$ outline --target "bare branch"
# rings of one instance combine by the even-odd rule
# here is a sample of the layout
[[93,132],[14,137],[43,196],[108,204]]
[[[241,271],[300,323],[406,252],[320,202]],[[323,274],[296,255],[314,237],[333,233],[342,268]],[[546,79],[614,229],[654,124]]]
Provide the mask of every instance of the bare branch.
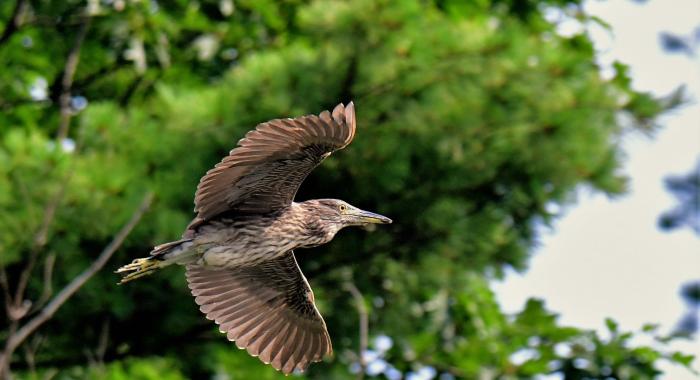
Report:
[[53,292],[52,282],[53,272],[56,257],[53,253],[46,257],[44,262],[43,281],[43,289],[40,297],[34,304],[30,313],[32,313],[42,308],[49,299]]
[[46,244],[48,239],[48,232],[54,219],[57,208],[64,196],[67,185],[72,175],[72,171],[70,171],[63,180],[58,191],[54,195],[46,206],[41,225],[35,236],[28,260],[21,273],[18,281],[14,299],[15,307],[23,302],[24,298],[24,293],[33,269],[39,254]]
[[49,320],[62,305],[71,297],[96,273],[101,269],[121,245],[141,219],[144,214],[149,208],[153,199],[153,195],[150,191],[144,197],[139,207],[135,210],[130,219],[115,236],[111,242],[107,245],[94,262],[79,275],[76,277],[53,298],[38,314],[18,330],[14,333],[9,335],[6,344],[4,351],[0,356],[0,374],[7,374],[9,371],[9,364],[12,355],[16,348],[26,340],[28,336],[38,329],[42,324]]
[[363,297],[361,293],[352,281],[345,282],[345,289],[349,291],[354,298],[359,317],[359,347],[358,358],[360,367],[357,378],[363,380],[367,364],[364,359],[364,354],[367,350],[368,342],[368,311]]
[[69,53],[65,64],[61,81],[61,92],[59,97],[60,113],[60,121],[57,135],[57,139],[59,143],[67,137],[72,113],[70,104],[72,87],[75,73],[79,62],[80,52],[83,42],[87,34],[91,18],[86,16],[77,34],[73,47]]
[[69,171],[59,187],[59,189],[51,200],[47,205],[44,212],[44,215],[40,229],[38,230],[33,243],[33,250],[39,250],[46,245],[48,238],[48,232],[53,221],[57,208],[65,193],[66,188],[73,171]]
[[19,28],[22,24],[21,19],[25,11],[27,4],[27,0],[17,0],[14,7],[13,12],[4,29],[0,37],[0,45],[4,44]]
[[110,323],[108,318],[105,318],[102,323],[98,340],[97,345],[94,350],[94,351],[87,347],[83,350],[86,356],[90,367],[100,367],[104,366],[104,357],[108,348],[109,339]]
[[103,322],[99,338],[97,347],[95,351],[95,356],[96,360],[99,365],[104,365],[104,359],[109,343],[110,322],[109,319],[105,319]]
[[23,345],[24,357],[32,377],[36,378],[36,355],[44,341],[44,337],[39,334],[35,334],[27,343]]
[[12,299],[10,293],[9,285],[6,271],[4,266],[0,266],[0,288],[2,288],[5,304],[6,310],[9,314],[9,309],[12,304]]

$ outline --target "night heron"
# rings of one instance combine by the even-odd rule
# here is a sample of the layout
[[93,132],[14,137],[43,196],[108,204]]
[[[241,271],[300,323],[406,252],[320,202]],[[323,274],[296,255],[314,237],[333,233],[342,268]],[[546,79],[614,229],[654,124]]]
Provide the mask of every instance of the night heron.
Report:
[[294,196],[305,177],[331,153],[348,145],[355,135],[355,115],[353,102],[345,106],[339,104],[333,111],[290,119],[278,119],[260,124],[239,141],[236,148],[201,179],[195,195],[195,218],[186,229],[181,240],[156,246],[149,257],[135,260],[116,271],[124,274],[122,283],[138,278],[170,264],[186,265],[187,282],[196,302],[207,318],[215,321],[222,332],[240,348],[286,374],[295,370],[304,371],[311,362],[319,361],[333,350],[324,321],[315,306],[313,293],[294,256],[293,249],[317,246],[329,242],[339,230],[346,226],[391,223],[389,218],[356,208],[341,200],[325,199],[294,202]]

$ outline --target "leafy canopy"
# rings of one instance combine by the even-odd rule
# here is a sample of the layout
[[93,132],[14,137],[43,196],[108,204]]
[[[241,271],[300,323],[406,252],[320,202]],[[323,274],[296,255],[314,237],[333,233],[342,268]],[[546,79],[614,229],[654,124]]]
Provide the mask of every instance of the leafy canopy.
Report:
[[[487,284],[507,268],[525,269],[540,226],[554,220],[553,205],[570,205],[576,188],[584,186],[616,196],[626,190],[617,141],[628,131],[652,129],[664,103],[632,88],[625,65],[617,63],[613,78],[602,78],[590,38],[584,33],[564,38],[542,14],[546,7],[560,8],[585,23],[595,22],[577,8],[578,1],[307,1],[111,1],[26,2],[20,26],[0,44],[0,125],[0,208],[0,262],[15,279],[33,245],[33,232],[41,228],[44,206],[58,191],[64,191],[42,255],[57,253],[53,283],[60,287],[86,267],[124,221],[147,188],[156,191],[158,202],[125,244],[112,266],[146,254],[153,245],[176,239],[191,217],[191,199],[199,177],[222,157],[247,130],[267,119],[313,113],[353,99],[359,112],[356,142],[327,161],[308,178],[297,198],[336,197],[392,217],[396,224],[373,231],[344,231],[330,245],[299,253],[301,263],[315,288],[317,301],[329,325],[337,354],[327,362],[310,367],[309,378],[353,378],[348,366],[357,361],[357,310],[343,284],[352,281],[363,294],[369,312],[370,336],[389,336],[394,345],[373,358],[367,370],[406,374],[426,368],[455,377],[528,378],[556,372],[570,378],[651,378],[664,358],[687,366],[692,358],[654,346],[634,346],[611,320],[609,339],[588,331],[560,325],[541,300],[531,300],[519,314],[505,315]],[[218,374],[232,378],[279,378],[278,374],[237,350],[198,314],[178,269],[170,269],[132,285],[116,288],[114,275],[106,271],[93,280],[38,333],[47,338],[29,367],[18,354],[13,365],[26,378],[57,370],[60,378],[190,378]],[[56,141],[66,60],[82,27],[87,27],[70,93],[73,117],[66,140]],[[106,330],[109,343],[97,364],[85,364],[85,352],[94,352]],[[14,2],[0,3],[0,20],[12,19]],[[41,294],[42,278],[37,272],[30,283],[30,296]]]

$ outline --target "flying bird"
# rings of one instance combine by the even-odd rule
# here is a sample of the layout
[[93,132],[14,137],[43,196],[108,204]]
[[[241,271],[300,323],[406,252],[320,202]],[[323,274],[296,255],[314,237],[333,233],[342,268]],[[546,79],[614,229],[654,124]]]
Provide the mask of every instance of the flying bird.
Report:
[[294,197],[300,185],[310,172],[332,153],[347,146],[355,136],[356,126],[354,105],[351,101],[347,106],[340,104],[331,111],[289,119],[275,119],[258,125],[241,139],[233,150],[200,180],[194,199],[196,216],[183,233],[182,239],[156,246],[148,257],[138,259],[116,270],[124,276],[120,283],[128,282],[171,264],[185,265],[187,282],[195,301],[207,318],[216,322],[223,333],[240,348],[286,374],[306,370],[310,363],[319,361],[332,352],[332,345],[324,320],[315,306],[313,293],[295,258],[294,249],[319,246],[330,241],[343,227],[392,223],[388,217],[359,209],[341,200],[323,199],[295,202]]

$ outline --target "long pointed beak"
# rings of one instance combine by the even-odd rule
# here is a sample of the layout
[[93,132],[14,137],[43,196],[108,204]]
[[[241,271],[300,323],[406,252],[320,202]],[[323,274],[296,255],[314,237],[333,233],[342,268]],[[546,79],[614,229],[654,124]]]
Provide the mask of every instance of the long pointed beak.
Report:
[[364,224],[388,224],[393,223],[391,219],[382,215],[362,210],[358,210],[356,215],[360,221]]

